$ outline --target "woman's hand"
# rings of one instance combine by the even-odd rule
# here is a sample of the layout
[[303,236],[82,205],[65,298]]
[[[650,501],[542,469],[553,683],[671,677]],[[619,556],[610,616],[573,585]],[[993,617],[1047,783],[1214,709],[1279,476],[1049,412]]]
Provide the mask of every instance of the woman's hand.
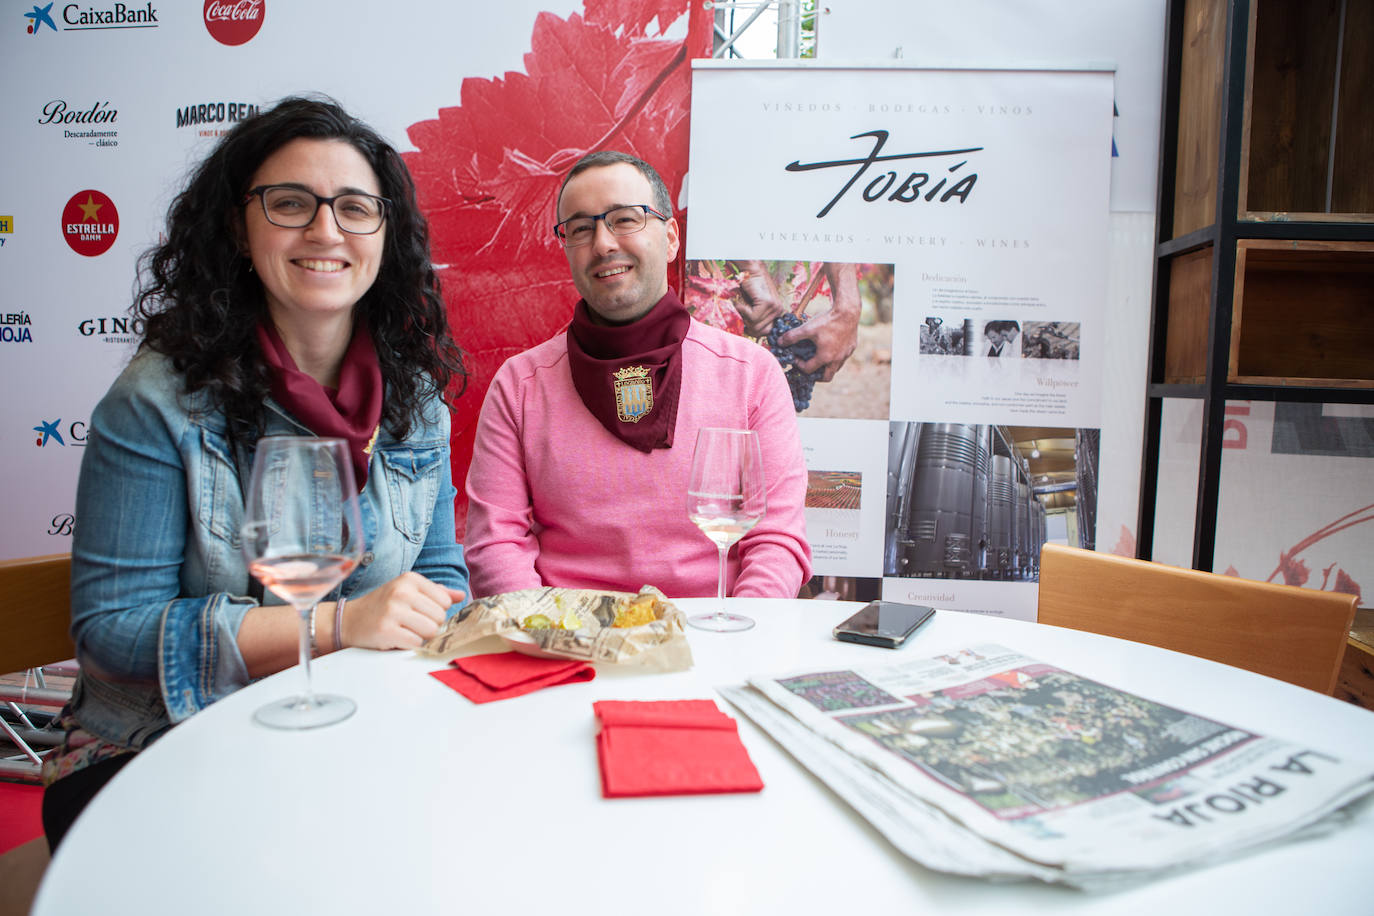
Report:
[[[342,645],[378,649],[413,649],[438,632],[445,619],[448,607],[466,597],[464,593],[438,584],[415,572],[406,572],[367,594],[348,599],[344,609],[341,631]],[[323,604],[317,616],[317,627],[328,620],[329,633],[318,638],[320,645],[332,645],[333,607],[327,614]]]

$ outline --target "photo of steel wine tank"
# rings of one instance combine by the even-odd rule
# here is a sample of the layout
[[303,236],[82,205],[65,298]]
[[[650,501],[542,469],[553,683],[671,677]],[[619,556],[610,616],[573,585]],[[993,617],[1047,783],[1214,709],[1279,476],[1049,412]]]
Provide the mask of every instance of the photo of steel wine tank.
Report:
[[884,540],[884,575],[894,577],[1038,582],[1040,549],[1046,541],[1093,549],[1094,543],[1100,430],[945,423],[893,422],[889,426],[888,480]]

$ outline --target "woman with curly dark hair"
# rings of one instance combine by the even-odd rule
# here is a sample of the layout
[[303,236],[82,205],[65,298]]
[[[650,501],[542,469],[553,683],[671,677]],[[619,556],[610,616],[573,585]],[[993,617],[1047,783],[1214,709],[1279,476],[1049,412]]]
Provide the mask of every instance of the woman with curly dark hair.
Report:
[[231,129],[194,173],[169,210],[166,240],[143,257],[135,313],[146,325],[140,350],[95,409],[79,480],[72,557],[72,630],[82,671],[64,718],[66,741],[45,764],[44,828],[54,849],[80,809],[120,767],[174,724],[251,681],[297,662],[299,629],[294,609],[262,593],[239,553],[244,496],[257,439],[279,434],[338,437],[347,440],[359,484],[367,553],[332,601],[321,602],[311,622],[317,654],[355,645],[372,649],[414,648],[466,600],[467,570],[455,535],[446,392],[462,385],[463,364],[449,331],[413,184],[400,156],[377,133],[329,101],[293,97]]

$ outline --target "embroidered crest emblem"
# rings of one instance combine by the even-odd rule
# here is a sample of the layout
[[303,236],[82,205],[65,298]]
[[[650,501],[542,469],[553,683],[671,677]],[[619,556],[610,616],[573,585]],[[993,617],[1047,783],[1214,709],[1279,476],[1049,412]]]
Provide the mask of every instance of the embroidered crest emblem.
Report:
[[653,398],[652,383],[648,369],[641,366],[631,366],[614,372],[614,388],[618,420],[624,422],[637,423],[653,409]]

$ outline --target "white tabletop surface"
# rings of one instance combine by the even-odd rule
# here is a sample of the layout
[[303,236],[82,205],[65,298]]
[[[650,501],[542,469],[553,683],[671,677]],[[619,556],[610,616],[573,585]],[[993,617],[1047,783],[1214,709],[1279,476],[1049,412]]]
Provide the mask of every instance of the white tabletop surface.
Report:
[[[182,723],[118,774],[76,823],[46,874],[32,913],[247,914],[525,913],[790,914],[876,912],[975,914],[1068,913],[1163,914],[1319,913],[1328,916],[1374,913],[1367,875],[1374,842],[1374,808],[1330,836],[1286,845],[1114,894],[1094,895],[1034,883],[998,884],[934,873],[910,860],[713,691],[713,687],[815,665],[871,665],[992,641],[1088,677],[1237,726],[1302,741],[1343,756],[1374,761],[1374,713],[1245,671],[1122,641],[1006,619],[942,611],[899,652],[835,642],[829,629],[858,605],[818,601],[731,601],[760,623],[738,634],[688,633],[697,664],[685,673],[661,674],[602,668],[595,680],[478,706],[426,675],[440,664],[411,654],[345,650],[315,663],[316,688],[353,696],[359,711],[344,723],[299,734],[269,730],[250,720],[256,706],[296,691],[301,674],[294,669],[257,683]],[[593,700],[708,698],[740,721],[741,736],[767,787],[757,794],[605,800],[599,795]],[[708,609],[713,599],[678,600],[687,613]],[[492,637],[477,648],[497,652],[505,647]]]

